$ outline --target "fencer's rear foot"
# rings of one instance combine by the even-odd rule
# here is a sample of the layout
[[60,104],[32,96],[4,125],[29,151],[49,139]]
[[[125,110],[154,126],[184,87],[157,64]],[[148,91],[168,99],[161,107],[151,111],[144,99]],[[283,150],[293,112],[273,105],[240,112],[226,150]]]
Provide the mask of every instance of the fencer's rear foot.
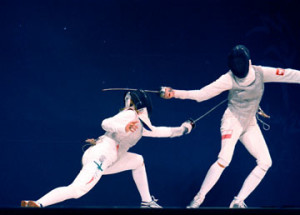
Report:
[[141,208],[162,208],[161,206],[157,204],[158,199],[155,199],[153,195],[152,197],[152,201],[148,202],[146,202],[142,201],[141,204]]
[[200,206],[203,202],[205,198],[205,197],[199,194],[197,194],[193,199],[189,205],[186,207],[190,209],[191,208],[199,208]]
[[22,200],[21,203],[21,207],[25,207],[36,208],[40,208],[42,207],[41,204],[37,203],[39,202],[28,200]]
[[243,202],[245,201],[240,200],[235,197],[234,198],[229,207],[232,208],[247,208],[247,205]]

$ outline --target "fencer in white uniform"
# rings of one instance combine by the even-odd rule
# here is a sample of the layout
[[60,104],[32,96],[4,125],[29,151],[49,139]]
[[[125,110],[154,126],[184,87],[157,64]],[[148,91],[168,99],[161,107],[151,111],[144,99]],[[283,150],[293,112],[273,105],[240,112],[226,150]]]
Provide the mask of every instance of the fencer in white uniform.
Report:
[[162,87],[161,92],[162,97],[168,99],[172,98],[185,99],[191,99],[200,102],[204,101],[216,96],[225,91],[229,90],[228,101],[228,106],[222,118],[221,125],[221,149],[219,153],[217,161],[211,166],[205,178],[199,191],[187,208],[198,208],[204,200],[206,195],[216,183],[224,170],[231,162],[235,146],[239,139],[251,155],[256,159],[257,165],[245,180],[240,191],[230,204],[230,208],[243,208],[247,207],[244,201],[259,184],[272,164],[272,162],[269,151],[261,131],[257,123],[256,116],[263,93],[264,89],[264,83],[271,82],[300,83],[300,71],[292,69],[285,69],[259,66],[255,66],[251,64],[249,49],[242,45],[237,45],[231,51],[228,57],[228,65],[230,70],[215,81],[199,90],[176,90],[169,87]]
[[190,132],[193,127],[189,121],[185,122],[179,127],[156,127],[151,124],[148,113],[152,109],[150,97],[144,91],[140,90],[137,91],[131,91],[126,94],[125,101],[125,108],[114,116],[103,120],[102,127],[106,132],[97,139],[89,139],[86,141],[93,144],[84,153],[82,159],[82,168],[76,178],[69,186],[59,187],[54,189],[36,201],[26,200],[21,201],[21,207],[45,207],[70,199],[77,199],[89,192],[97,183],[103,175],[113,174],[128,170],[132,170],[132,176],[142,199],[141,208],[160,208],[161,206],[156,203],[156,199],[150,195],[144,161],[142,155],[132,153],[127,151],[136,144],[140,140],[142,136],[155,137],[177,137]]

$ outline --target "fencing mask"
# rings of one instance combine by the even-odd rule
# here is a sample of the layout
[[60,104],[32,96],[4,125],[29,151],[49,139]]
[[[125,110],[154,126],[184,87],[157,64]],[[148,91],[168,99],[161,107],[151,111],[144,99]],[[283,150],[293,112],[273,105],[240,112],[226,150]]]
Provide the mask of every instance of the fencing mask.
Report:
[[150,98],[146,93],[145,91],[141,90],[137,90],[135,91],[130,91],[126,93],[125,98],[125,107],[129,107],[130,106],[130,102],[132,102],[135,106],[137,110],[144,108],[146,108],[149,116],[151,115],[152,111],[152,103]]
[[236,45],[231,51],[228,56],[228,66],[229,68],[236,77],[240,78],[244,78],[247,76],[249,69],[250,52],[249,51],[244,45]]

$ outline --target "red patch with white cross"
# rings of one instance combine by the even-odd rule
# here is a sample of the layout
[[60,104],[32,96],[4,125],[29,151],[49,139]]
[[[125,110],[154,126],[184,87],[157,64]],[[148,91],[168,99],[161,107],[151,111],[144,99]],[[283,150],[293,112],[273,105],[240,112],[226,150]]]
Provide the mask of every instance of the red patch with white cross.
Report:
[[280,76],[284,76],[285,72],[285,69],[277,68],[276,73],[276,75]]

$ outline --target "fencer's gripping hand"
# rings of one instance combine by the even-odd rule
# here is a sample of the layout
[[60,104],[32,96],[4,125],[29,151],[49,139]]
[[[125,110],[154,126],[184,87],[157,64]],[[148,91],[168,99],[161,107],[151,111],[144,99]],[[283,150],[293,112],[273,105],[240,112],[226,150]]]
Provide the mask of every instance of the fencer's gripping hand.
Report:
[[96,144],[96,140],[92,138],[88,139],[86,139],[85,142],[91,144],[91,145],[95,145]]
[[170,87],[161,87],[160,92],[160,97],[165,99],[169,99],[173,98],[175,93],[173,89]]
[[195,126],[195,124],[193,120],[190,119],[186,121],[181,125],[184,129],[183,135],[184,134],[189,134],[191,131]]

